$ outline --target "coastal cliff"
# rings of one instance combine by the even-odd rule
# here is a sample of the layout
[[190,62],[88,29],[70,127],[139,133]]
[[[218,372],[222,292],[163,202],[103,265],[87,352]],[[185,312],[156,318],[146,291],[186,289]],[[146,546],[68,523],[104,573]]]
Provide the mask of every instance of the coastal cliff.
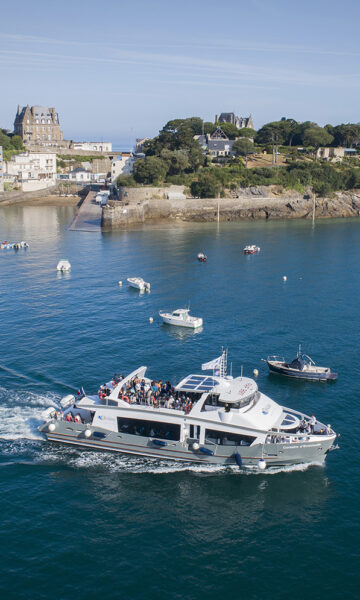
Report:
[[[242,189],[238,191],[236,197],[213,199],[186,198],[182,186],[172,186],[168,188],[132,188],[122,190],[122,196],[120,201],[109,201],[107,205],[103,210],[102,225],[103,229],[114,229],[138,224],[165,221],[201,222],[222,221],[231,221],[261,219],[281,219],[312,218],[313,210],[313,197],[311,192],[303,194],[293,191],[283,191],[277,186],[260,186]],[[360,189],[343,192],[336,192],[332,198],[316,198],[316,218],[335,218],[360,216]]]

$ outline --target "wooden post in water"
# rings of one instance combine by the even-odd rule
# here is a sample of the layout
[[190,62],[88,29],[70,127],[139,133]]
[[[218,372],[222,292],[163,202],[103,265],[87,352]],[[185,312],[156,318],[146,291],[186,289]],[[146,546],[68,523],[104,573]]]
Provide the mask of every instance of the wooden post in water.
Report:
[[316,194],[314,194],[313,197],[313,206],[312,221],[313,226],[315,223],[315,217],[316,201]]

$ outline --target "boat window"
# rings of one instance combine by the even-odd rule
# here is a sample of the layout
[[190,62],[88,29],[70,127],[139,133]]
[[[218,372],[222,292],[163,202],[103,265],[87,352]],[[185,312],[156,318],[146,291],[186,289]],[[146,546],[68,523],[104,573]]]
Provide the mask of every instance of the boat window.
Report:
[[249,446],[256,438],[254,436],[250,436],[241,434],[237,434],[230,432],[218,430],[205,429],[205,442],[212,443],[219,445],[230,445],[234,446],[243,445]]
[[144,420],[119,417],[117,419],[119,432],[127,434],[148,437],[154,437],[160,439],[179,441],[180,439],[180,425],[169,423]]

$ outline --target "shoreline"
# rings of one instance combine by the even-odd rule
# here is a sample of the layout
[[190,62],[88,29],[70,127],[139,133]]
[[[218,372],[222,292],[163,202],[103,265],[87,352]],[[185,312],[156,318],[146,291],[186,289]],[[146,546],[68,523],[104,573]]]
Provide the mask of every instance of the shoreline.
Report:
[[[132,201],[111,201],[103,208],[101,230],[108,231],[142,225],[176,226],[185,223],[228,222],[279,219],[312,219],[313,211],[313,197],[309,194],[302,195],[293,191],[280,192],[276,188],[260,187],[243,189],[237,197],[204,199],[186,198],[156,197],[147,195],[143,198],[137,198]],[[316,198],[315,219],[360,217],[360,189],[343,192],[336,192],[332,198]],[[8,197],[0,197],[0,208],[9,206],[26,207],[36,206],[69,207],[78,207],[79,213],[84,199],[79,196],[60,196],[47,193],[42,194],[31,193],[31,197],[21,193]],[[146,187],[143,193],[147,193]]]

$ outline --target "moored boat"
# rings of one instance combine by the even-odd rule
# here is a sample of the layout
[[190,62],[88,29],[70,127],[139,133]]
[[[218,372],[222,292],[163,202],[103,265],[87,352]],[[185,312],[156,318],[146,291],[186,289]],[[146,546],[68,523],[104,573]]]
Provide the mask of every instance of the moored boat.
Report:
[[205,262],[207,261],[207,257],[204,253],[200,252],[199,254],[198,252],[197,259],[201,262]]
[[170,313],[163,311],[159,311],[159,315],[162,319],[165,324],[196,329],[203,325],[203,319],[199,317],[190,316],[189,311],[191,310],[186,308],[180,308],[182,309],[177,309]]
[[101,387],[98,394],[65,397],[60,403],[60,410],[50,407],[43,414],[44,423],[39,427],[49,441],[78,446],[155,458],[203,464],[236,465],[246,469],[260,469],[315,462],[323,462],[327,454],[334,446],[336,435],[332,428],[301,412],[281,406],[260,391],[255,381],[245,377],[226,376],[226,353],[204,365],[203,369],[213,369],[212,375],[192,374],[185,377],[175,386],[146,377],[146,367],[142,366],[123,378],[115,376],[112,381]]
[[69,261],[65,259],[63,259],[59,261],[57,265],[57,271],[62,272],[67,272],[71,270],[71,265]]
[[137,289],[141,292],[150,292],[150,283],[146,282],[141,278],[137,277],[132,277],[134,278],[127,278],[128,284],[129,282],[130,287]]
[[331,371],[330,367],[324,367],[316,365],[314,361],[307,355],[301,352],[301,345],[299,348],[296,358],[290,362],[286,362],[283,357],[273,356],[268,356],[265,362],[267,362],[270,372],[291,377],[309,380],[322,381],[333,381],[337,379],[338,375],[337,373]]
[[254,254],[260,252],[260,247],[259,247],[255,245],[246,245],[243,250],[244,254]]

